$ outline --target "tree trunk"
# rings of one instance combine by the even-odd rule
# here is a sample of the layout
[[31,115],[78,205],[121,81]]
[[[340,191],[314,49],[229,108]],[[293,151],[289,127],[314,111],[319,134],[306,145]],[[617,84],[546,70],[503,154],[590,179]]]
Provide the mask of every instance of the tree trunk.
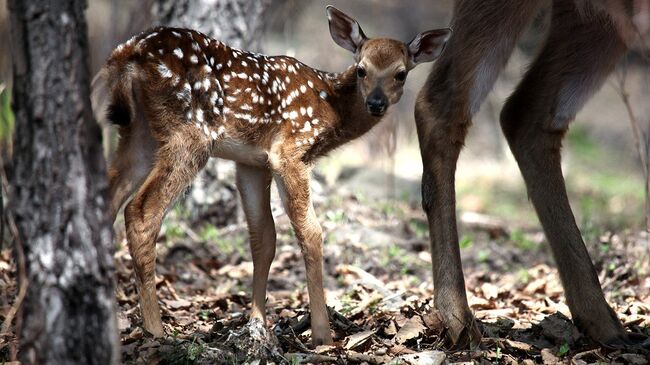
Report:
[[11,203],[19,234],[15,242],[24,250],[27,281],[27,294],[23,303],[22,332],[20,336],[20,359],[22,364],[114,364],[118,362],[118,343],[115,313],[112,232],[106,212],[107,184],[100,129],[93,119],[89,97],[89,85],[87,28],[84,16],[86,0],[9,0],[11,18],[14,67],[14,109],[16,118]]
[[[233,47],[249,50],[260,51],[260,39],[264,28],[265,22],[269,17],[264,15],[269,8],[270,0],[155,0],[153,4],[154,19],[158,20],[159,24],[195,29],[200,31]],[[234,183],[234,164],[230,162],[218,161],[212,158],[190,188],[190,192],[181,203],[193,222],[209,222],[217,226],[223,226],[237,221],[237,195]]]

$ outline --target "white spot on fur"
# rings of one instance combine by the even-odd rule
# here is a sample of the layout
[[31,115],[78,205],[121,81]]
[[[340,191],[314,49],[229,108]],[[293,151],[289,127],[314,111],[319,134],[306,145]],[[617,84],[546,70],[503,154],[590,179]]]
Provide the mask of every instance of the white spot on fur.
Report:
[[171,71],[165,64],[161,63],[156,67],[163,78],[170,78],[174,75],[173,74]]
[[312,130],[312,128],[310,122],[305,122],[303,128],[299,131],[302,133],[308,132]]

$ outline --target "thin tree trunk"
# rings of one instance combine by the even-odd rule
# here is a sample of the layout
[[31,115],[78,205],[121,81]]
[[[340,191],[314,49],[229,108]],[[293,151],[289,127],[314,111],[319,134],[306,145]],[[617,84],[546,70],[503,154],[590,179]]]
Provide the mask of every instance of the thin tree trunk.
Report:
[[[270,0],[154,0],[152,11],[159,24],[195,29],[200,31],[233,47],[261,52],[260,41],[268,15]],[[218,226],[226,225],[237,221],[237,195],[234,183],[234,164],[211,159],[195,181],[182,203],[193,222],[202,222],[206,221]]]
[[118,362],[118,349],[114,294],[114,271],[112,257],[112,231],[106,215],[106,172],[102,149],[100,128],[93,119],[89,97],[88,47],[84,0],[9,0],[14,64],[14,107],[16,118],[11,205],[25,257],[27,280],[27,292],[23,305],[20,359],[22,364],[114,364]]

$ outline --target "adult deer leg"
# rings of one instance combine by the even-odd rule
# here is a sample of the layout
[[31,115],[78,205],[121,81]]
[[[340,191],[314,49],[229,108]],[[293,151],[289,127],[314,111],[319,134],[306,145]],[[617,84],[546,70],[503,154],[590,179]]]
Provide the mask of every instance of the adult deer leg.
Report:
[[312,337],[313,346],[332,343],[323,285],[322,230],[316,216],[310,199],[309,168],[301,163],[296,163],[287,163],[283,169],[277,172],[276,181],[285,209],[291,221],[300,245],[305,264],[310,305]]
[[208,156],[207,149],[199,140],[203,136],[194,138],[196,131],[193,127],[187,127],[186,131],[178,131],[176,138],[170,138],[168,142],[159,148],[152,170],[125,209],[125,220],[129,250],[132,257],[143,320],[144,328],[156,337],[164,335],[155,287],[155,260],[156,256],[155,243],[164,216],[168,208],[176,197],[187,187],[207,161]]
[[431,243],[434,286],[434,304],[441,314],[446,325],[449,345],[456,348],[475,347],[480,342],[481,334],[468,307],[459,249],[456,223],[454,178],[457,160],[473,115],[478,109],[506,62],[518,37],[540,5],[535,1],[512,1],[491,0],[487,1],[458,1],[452,23],[453,33],[442,56],[437,62],[418,98],[415,115],[423,163],[423,177],[422,184],[423,206],[428,218]]
[[259,168],[241,164],[237,164],[237,185],[243,204],[244,211],[247,218],[254,269],[253,276],[253,298],[251,319],[259,319],[265,325],[265,306],[266,290],[270,266],[275,255],[276,243],[276,233],[273,218],[270,207],[270,188],[272,177],[271,172],[266,168]]
[[575,323],[581,331],[602,344],[617,346],[623,345],[627,339],[625,332],[614,312],[605,301],[597,276],[572,213],[568,200],[561,168],[561,143],[570,122],[585,102],[602,84],[625,50],[611,22],[600,13],[583,19],[577,14],[573,1],[554,1],[551,32],[541,53],[503,109],[501,116],[502,128],[523,175],[530,197],[539,217],[557,263],[569,306]]

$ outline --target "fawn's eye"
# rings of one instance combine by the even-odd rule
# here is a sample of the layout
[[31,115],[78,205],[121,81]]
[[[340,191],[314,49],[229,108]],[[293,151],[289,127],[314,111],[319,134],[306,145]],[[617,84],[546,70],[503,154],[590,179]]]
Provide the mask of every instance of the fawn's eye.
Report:
[[358,68],[357,66],[357,76],[360,78],[365,78],[367,76],[367,72],[366,71],[363,67],[359,66]]
[[400,82],[404,82],[406,79],[407,75],[406,71],[402,70],[395,74],[395,80],[399,81]]

